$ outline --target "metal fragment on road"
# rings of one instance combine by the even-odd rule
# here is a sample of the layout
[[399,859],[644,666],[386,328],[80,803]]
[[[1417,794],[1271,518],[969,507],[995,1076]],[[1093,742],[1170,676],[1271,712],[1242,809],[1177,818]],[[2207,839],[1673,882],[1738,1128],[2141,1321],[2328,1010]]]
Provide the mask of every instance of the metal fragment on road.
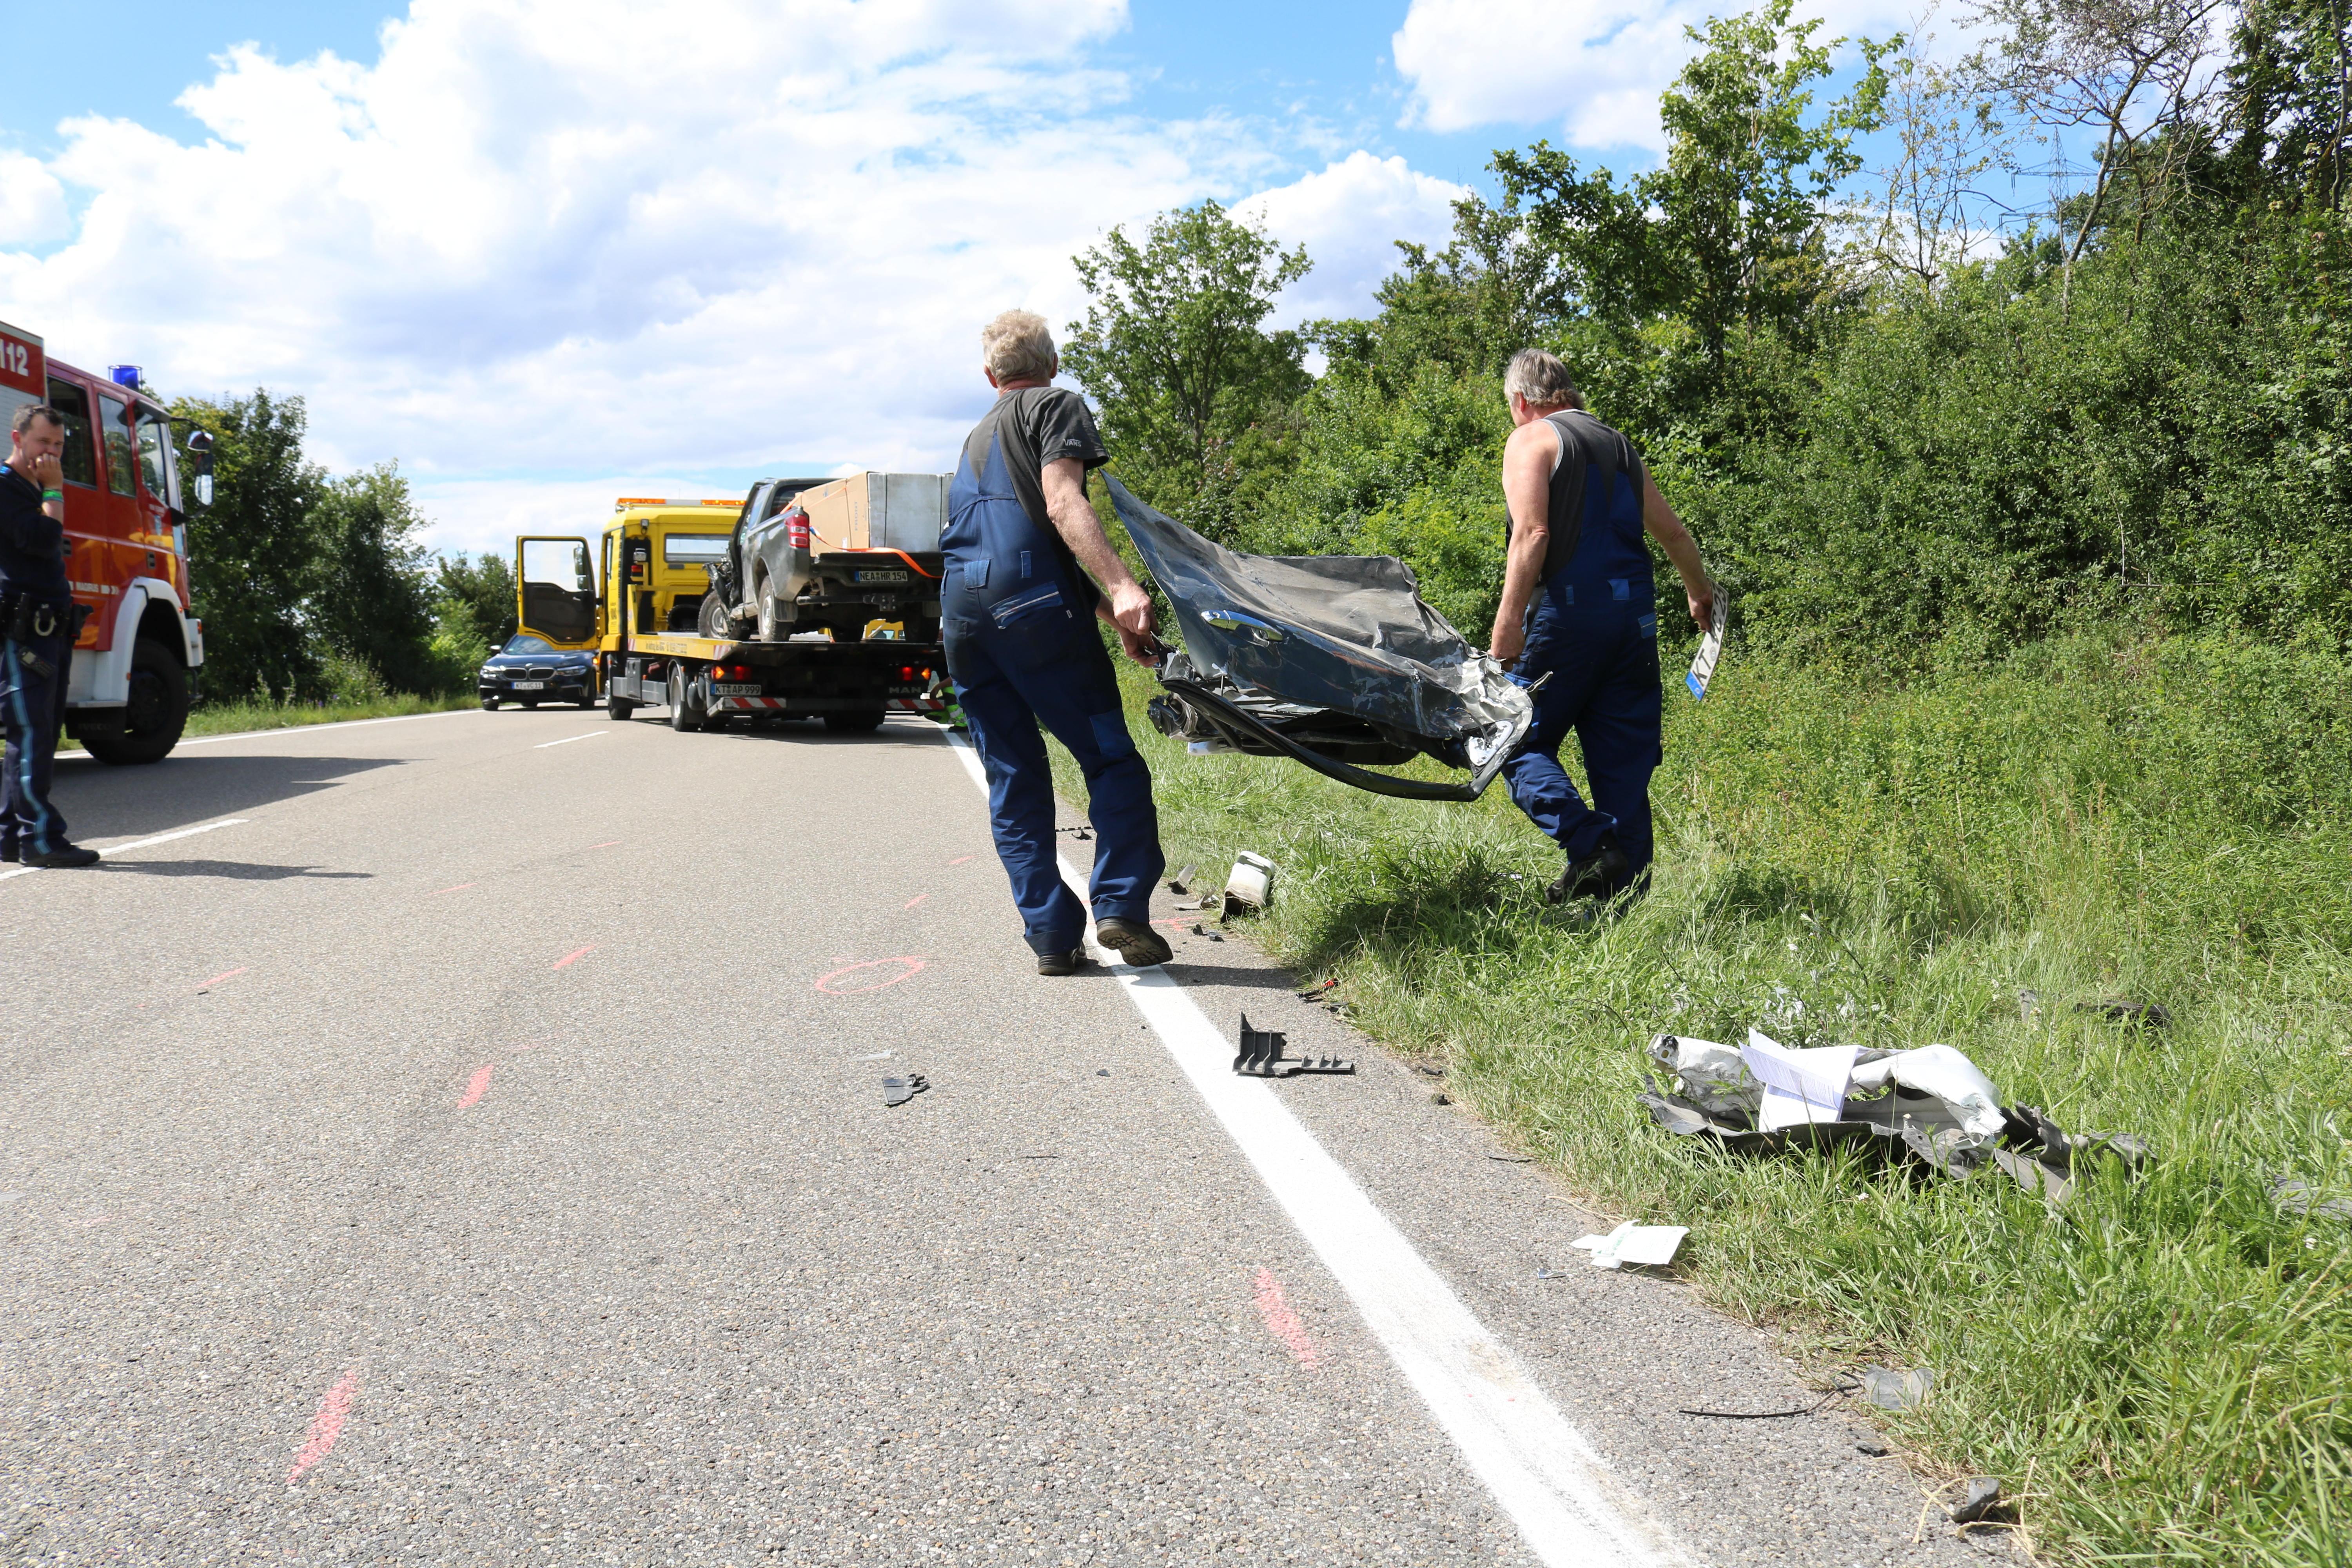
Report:
[[1181,896],[1189,894],[1192,890],[1187,885],[1195,873],[1195,868],[1190,865],[1185,865],[1166,883],[1168,890]]
[[2000,1507],[2001,1485],[1996,1478],[1979,1476],[1967,1479],[1946,1489],[1937,1499],[1955,1525],[1982,1521]]
[[918,1074],[910,1074],[904,1077],[886,1077],[882,1079],[885,1108],[901,1105],[929,1088],[926,1078]]
[[1292,1059],[1285,1057],[1286,1036],[1280,1032],[1254,1029],[1244,1014],[1241,1018],[1239,1045],[1232,1068],[1236,1075],[1265,1078],[1286,1078],[1303,1074],[1352,1075],[1355,1070],[1353,1062],[1331,1056]]
[[1688,1226],[1639,1226],[1629,1220],[1605,1235],[1586,1235],[1570,1245],[1591,1252],[1592,1266],[1605,1269],[1617,1269],[1626,1266],[1661,1266],[1670,1263],[1688,1232]]

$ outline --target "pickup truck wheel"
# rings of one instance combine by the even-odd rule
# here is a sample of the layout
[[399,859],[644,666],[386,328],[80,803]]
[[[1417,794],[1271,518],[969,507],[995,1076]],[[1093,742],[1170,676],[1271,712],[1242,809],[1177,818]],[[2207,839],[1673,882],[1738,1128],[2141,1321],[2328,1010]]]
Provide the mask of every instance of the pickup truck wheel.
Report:
[[689,732],[702,729],[704,717],[698,706],[692,701],[689,684],[679,665],[673,661],[669,670],[667,701],[670,724],[674,731]]
[[877,710],[852,712],[826,714],[824,721],[827,730],[835,732],[867,732],[880,728],[886,721],[886,711]]
[[101,763],[118,765],[149,763],[160,761],[174,748],[184,728],[190,703],[187,670],[163,643],[142,636],[134,645],[129,678],[128,700],[119,720],[77,730],[86,750]]
[[778,602],[771,587],[763,585],[758,596],[758,640],[768,642],[786,640],[787,634],[784,630]]

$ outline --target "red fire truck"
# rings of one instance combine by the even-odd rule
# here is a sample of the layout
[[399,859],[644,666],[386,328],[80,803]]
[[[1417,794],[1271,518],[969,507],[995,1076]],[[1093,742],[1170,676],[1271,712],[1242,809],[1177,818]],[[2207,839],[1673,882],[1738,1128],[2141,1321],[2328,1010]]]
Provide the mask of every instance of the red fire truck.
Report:
[[[44,401],[64,416],[67,439],[62,460],[68,576],[76,600],[92,609],[74,648],[68,690],[68,730],[94,757],[110,763],[152,763],[166,756],[182,736],[203,651],[202,631],[190,605],[184,502],[169,416],[162,405],[137,391],[137,368],[121,365],[104,378],[47,358],[41,338],[0,322],[0,429],[10,428],[17,407]],[[192,450],[208,447],[209,437],[191,443]]]

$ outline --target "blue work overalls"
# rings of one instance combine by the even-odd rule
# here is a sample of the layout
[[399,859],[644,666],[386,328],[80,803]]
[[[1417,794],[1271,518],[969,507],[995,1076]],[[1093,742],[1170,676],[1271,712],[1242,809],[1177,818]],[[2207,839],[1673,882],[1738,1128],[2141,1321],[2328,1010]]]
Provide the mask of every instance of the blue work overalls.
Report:
[[1062,880],[1055,833],[1054,785],[1041,724],[1069,750],[1086,778],[1097,842],[1089,894],[1096,917],[1148,921],[1150,892],[1165,868],[1148,767],[1128,731],[1114,669],[1096,627],[1095,593],[1057,537],[1034,521],[1009,481],[1002,440],[991,440],[983,468],[975,474],[968,447],[951,481],[943,551],[942,625],[948,668],[988,780],[993,837],[1032,949],[1041,954],[1067,953],[1080,944],[1087,912]]
[[[1512,798],[1539,829],[1560,844],[1570,865],[1597,853],[1603,835],[1612,832],[1632,867],[1620,887],[1643,875],[1654,855],[1648,780],[1663,758],[1661,735],[1663,706],[1656,639],[1657,623],[1651,559],[1644,541],[1640,471],[1589,464],[1580,486],[1580,525],[1573,552],[1552,568],[1530,610],[1525,651],[1510,673],[1521,686],[1534,686],[1535,721],[1524,742],[1502,771]],[[1591,787],[1591,804],[1580,796],[1557,755],[1570,729],[1577,733]],[[1570,520],[1556,516],[1548,521],[1556,537]],[[1583,461],[1578,447],[1570,444],[1563,461]]]

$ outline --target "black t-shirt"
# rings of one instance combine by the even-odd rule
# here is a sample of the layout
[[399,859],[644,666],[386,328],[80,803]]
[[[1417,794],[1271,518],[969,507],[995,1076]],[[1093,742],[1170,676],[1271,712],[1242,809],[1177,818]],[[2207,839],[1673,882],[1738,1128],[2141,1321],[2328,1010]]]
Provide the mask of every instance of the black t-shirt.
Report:
[[1042,489],[1042,468],[1049,462],[1074,458],[1088,471],[1106,463],[1108,458],[1088,408],[1077,393],[1047,385],[1003,394],[967,437],[966,455],[974,474],[984,473],[991,440],[1002,443],[1011,481],[1032,521],[1055,538]]
[[69,597],[62,526],[43,513],[40,487],[28,478],[0,462],[0,590],[10,594],[29,593],[47,602],[63,603]]

